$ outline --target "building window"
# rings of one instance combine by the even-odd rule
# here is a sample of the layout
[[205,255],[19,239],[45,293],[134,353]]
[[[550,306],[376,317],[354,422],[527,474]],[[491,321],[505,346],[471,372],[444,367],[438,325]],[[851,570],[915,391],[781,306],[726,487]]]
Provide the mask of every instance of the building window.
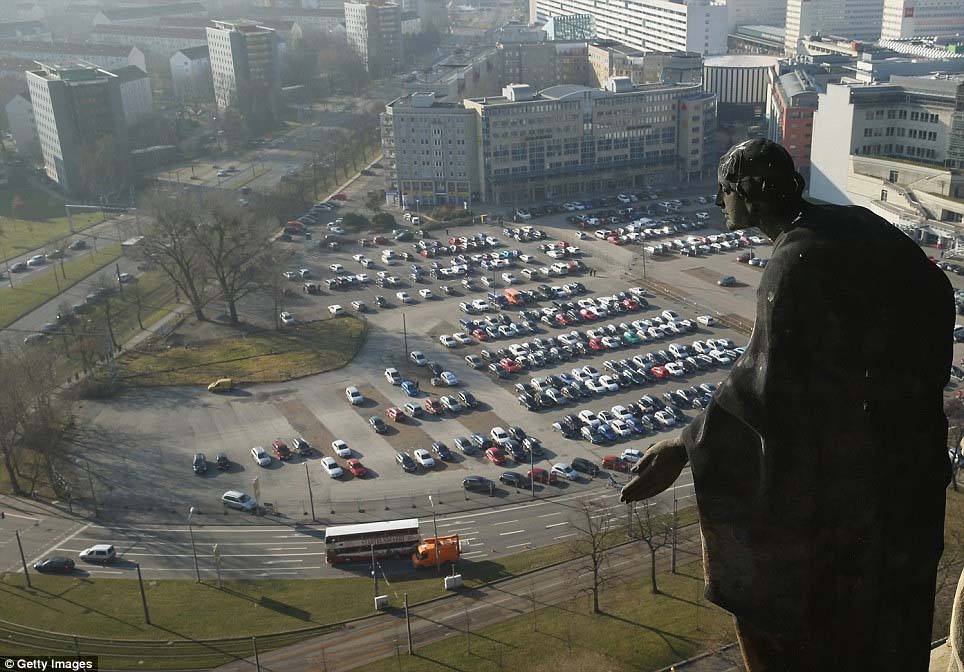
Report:
[[880,201],[885,202],[887,202],[887,191],[885,190],[881,190],[880,197]]
[[889,172],[889,176],[888,181],[892,183],[894,183],[898,182],[898,179],[899,175],[898,171],[892,170]]

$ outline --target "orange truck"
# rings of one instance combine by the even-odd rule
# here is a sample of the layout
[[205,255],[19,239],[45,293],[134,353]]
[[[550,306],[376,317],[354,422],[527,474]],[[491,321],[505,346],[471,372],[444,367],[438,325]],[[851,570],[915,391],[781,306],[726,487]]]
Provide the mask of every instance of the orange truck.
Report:
[[432,568],[436,566],[436,554],[438,554],[438,565],[457,561],[461,554],[459,535],[444,536],[425,538],[418,546],[416,552],[411,556],[414,568]]
[[511,305],[523,305],[525,302],[525,297],[518,289],[512,288],[505,288],[503,294]]

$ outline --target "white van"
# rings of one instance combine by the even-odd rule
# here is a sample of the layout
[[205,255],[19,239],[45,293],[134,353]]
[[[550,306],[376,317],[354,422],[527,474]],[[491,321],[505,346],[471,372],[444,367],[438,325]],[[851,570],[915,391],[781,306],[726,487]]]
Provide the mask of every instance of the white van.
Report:
[[112,561],[116,558],[116,551],[113,545],[105,544],[99,544],[83,550],[80,554],[80,559],[86,562],[97,563],[108,563]]

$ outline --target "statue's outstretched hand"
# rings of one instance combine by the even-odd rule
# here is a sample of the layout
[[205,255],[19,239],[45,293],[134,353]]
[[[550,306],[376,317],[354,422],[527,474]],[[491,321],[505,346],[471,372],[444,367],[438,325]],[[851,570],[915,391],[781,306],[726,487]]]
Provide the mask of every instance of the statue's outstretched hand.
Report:
[[636,475],[621,491],[620,500],[624,502],[641,501],[652,497],[670,488],[680,474],[687,461],[687,453],[680,437],[658,442],[648,449],[641,460],[635,464],[631,471]]

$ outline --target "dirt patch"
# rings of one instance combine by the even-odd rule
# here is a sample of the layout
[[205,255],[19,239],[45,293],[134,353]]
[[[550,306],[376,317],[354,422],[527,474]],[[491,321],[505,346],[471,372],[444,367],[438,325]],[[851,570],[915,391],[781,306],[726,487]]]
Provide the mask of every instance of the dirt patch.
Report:
[[274,405],[301,437],[308,441],[319,454],[336,457],[330,447],[335,438],[331,432],[300,400],[295,399],[276,403]]
[[703,267],[694,267],[692,268],[682,269],[684,273],[715,285],[723,276],[718,271],[714,271]]

